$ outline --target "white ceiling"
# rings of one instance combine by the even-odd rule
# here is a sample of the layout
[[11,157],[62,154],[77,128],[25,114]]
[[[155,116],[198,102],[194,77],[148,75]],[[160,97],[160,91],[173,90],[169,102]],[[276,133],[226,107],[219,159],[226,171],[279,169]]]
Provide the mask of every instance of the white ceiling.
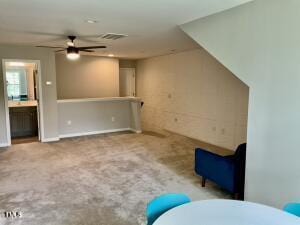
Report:
[[[97,55],[106,55],[112,52],[116,57],[131,58],[142,58],[170,53],[172,51],[182,51],[197,48],[197,44],[182,32],[178,26],[186,22],[218,12],[251,1],[249,0],[25,0],[0,0],[0,44],[7,44],[28,45],[32,46],[39,45],[63,45],[67,42],[61,37],[69,35],[89,36],[86,41],[77,41],[78,46],[101,44],[106,44],[108,48],[104,50],[97,51]],[[96,37],[108,32],[115,33],[128,34],[129,37],[113,41],[104,41]],[[100,21],[94,24],[84,22],[89,19]]]

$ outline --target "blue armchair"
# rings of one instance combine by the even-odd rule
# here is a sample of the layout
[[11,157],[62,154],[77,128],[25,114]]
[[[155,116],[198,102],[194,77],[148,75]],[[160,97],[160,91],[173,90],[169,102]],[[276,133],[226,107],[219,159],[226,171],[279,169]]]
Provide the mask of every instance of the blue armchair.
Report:
[[214,182],[234,195],[238,199],[243,199],[244,197],[245,170],[246,153],[246,143],[239,145],[234,155],[226,156],[221,156],[205,150],[198,147],[195,151],[195,171],[198,175],[202,176],[202,187],[204,187],[206,179],[208,179]]

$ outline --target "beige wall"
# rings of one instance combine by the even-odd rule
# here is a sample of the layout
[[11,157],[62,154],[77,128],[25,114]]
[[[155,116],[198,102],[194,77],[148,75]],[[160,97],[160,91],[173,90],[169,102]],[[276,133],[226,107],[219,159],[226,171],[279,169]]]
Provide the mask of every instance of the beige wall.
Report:
[[137,61],[135,60],[124,59],[120,59],[119,62],[119,67],[122,68],[136,68]]
[[57,54],[56,57],[57,88],[58,99],[85,98],[113,97],[119,96],[119,66],[118,59],[102,57],[88,56],[81,56],[79,60],[74,61],[68,60],[64,54]]
[[[55,61],[53,50],[32,47],[10,46],[0,46],[0,58],[1,62],[0,79],[0,145],[5,145],[7,139],[6,134],[6,129],[5,112],[3,83],[2,64],[2,59],[19,59],[36,60],[40,60],[41,64],[42,88],[42,96],[44,119],[44,131],[45,129],[44,137],[45,141],[57,138],[58,134],[57,121],[56,84]],[[46,81],[51,81],[53,85],[46,85]]]
[[155,130],[166,129],[191,137],[234,150],[239,143],[246,142],[248,99],[248,87],[238,79],[230,72],[219,63],[203,49],[191,51],[175,54],[157,57],[138,61],[137,66],[137,94],[145,103],[142,109],[142,120],[143,130]]
[[300,202],[300,150],[299,146],[300,108],[300,43],[299,15],[300,0],[257,0],[252,2],[215,15],[194,21],[183,26],[184,31],[188,33],[192,38],[204,47],[221,62],[249,85],[250,89],[248,135],[246,178],[246,191],[245,196],[247,200],[263,203],[281,208],[288,202]]
[[140,102],[138,99],[122,98],[115,98],[113,99],[109,99],[77,100],[73,100],[65,102],[64,100],[58,101],[58,110],[59,132],[60,137],[67,137],[84,135],[101,133],[125,130],[129,130],[131,129],[137,132],[140,132]]

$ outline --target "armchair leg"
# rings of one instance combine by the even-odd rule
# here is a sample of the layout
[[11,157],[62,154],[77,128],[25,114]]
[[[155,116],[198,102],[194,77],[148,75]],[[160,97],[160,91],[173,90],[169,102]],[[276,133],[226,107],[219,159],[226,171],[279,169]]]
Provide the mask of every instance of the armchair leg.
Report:
[[201,183],[202,187],[205,187],[206,179],[207,178],[202,177],[202,182]]
[[234,195],[234,199],[237,200],[241,199],[240,198],[240,194],[239,193],[235,193]]

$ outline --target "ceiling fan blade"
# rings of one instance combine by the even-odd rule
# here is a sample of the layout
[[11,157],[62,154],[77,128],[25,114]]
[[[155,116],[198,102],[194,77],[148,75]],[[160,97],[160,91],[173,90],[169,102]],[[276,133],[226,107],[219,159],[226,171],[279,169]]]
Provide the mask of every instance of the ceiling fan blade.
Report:
[[57,46],[36,46],[36,47],[49,48],[61,48],[61,49],[65,47]]
[[66,50],[64,49],[55,51],[56,52],[62,52]]
[[80,50],[91,49],[103,48],[106,48],[106,46],[87,46],[85,47],[76,47]]
[[96,51],[90,50],[82,49],[79,51],[84,52],[94,52]]

